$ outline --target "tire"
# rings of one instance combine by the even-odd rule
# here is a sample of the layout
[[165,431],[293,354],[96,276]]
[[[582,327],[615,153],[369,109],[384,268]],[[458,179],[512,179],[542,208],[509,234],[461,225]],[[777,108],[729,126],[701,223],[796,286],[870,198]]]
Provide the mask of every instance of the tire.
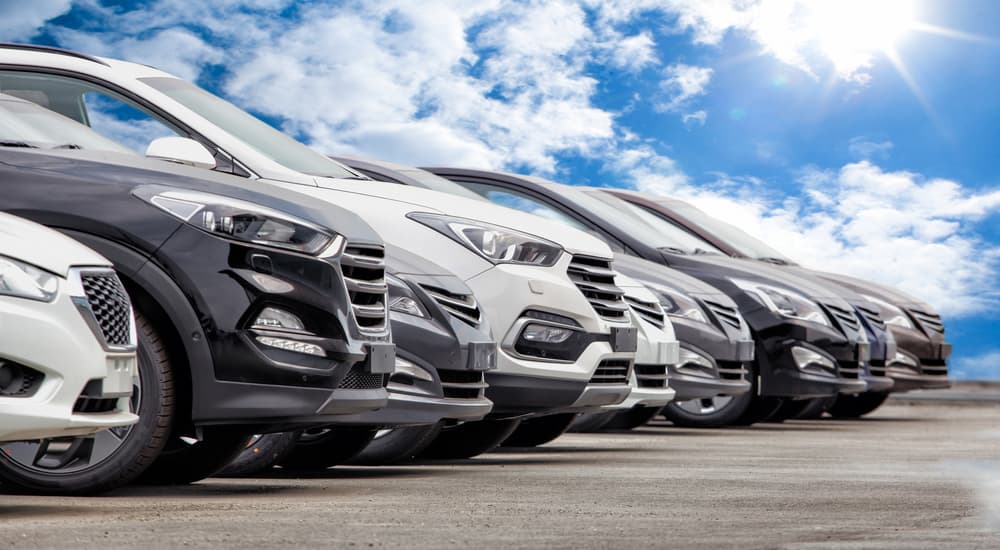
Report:
[[444,428],[436,438],[420,453],[419,457],[433,459],[464,459],[471,458],[495,449],[514,432],[521,422],[520,418],[466,422],[457,426]]
[[616,412],[611,419],[603,428],[606,430],[632,430],[640,427],[646,424],[655,418],[660,413],[661,407],[653,407],[637,406],[630,409]]
[[375,428],[350,426],[333,426],[324,428],[318,428],[303,431],[293,449],[278,463],[282,468],[293,470],[324,470],[330,467],[344,463],[358,454],[373,440],[377,432]]
[[577,415],[576,413],[555,414],[524,420],[500,446],[507,447],[536,447],[550,442],[556,439],[567,431]]
[[389,465],[401,463],[412,459],[430,445],[442,430],[443,422],[431,425],[392,428],[387,430],[380,430],[375,437],[363,450],[348,461],[349,464],[362,465]]
[[598,432],[616,416],[616,411],[606,411],[608,412],[590,413],[581,414],[577,417],[570,426],[568,432],[579,433],[593,433]]
[[874,411],[880,407],[889,396],[889,392],[865,392],[857,395],[839,395],[835,403],[829,408],[828,412],[835,418],[859,418]]
[[[0,446],[0,481],[9,491],[48,495],[89,495],[110,491],[136,480],[161,455],[171,433],[176,399],[172,367],[161,333],[140,311],[136,309],[137,345],[137,373],[130,407],[140,418],[134,426],[105,430],[92,437],[85,437],[9,443]],[[63,450],[49,451],[54,447]]]
[[216,475],[222,476],[235,477],[248,477],[268,471],[281,461],[293,450],[298,440],[300,432],[285,432],[272,434],[254,435],[246,439],[246,445],[237,456]]
[[714,428],[733,425],[748,426],[766,419],[775,413],[784,401],[778,398],[762,397],[757,395],[757,368],[755,364],[748,375],[752,385],[748,391],[740,395],[730,396],[721,395],[711,398],[691,400],[681,402],[675,401],[667,404],[660,412],[677,427],[701,428]]
[[224,428],[205,428],[202,440],[190,442],[185,438],[174,436],[158,459],[137,479],[138,483],[149,485],[183,485],[193,483],[211,476],[223,469],[228,464],[245,448],[250,435],[243,431]]

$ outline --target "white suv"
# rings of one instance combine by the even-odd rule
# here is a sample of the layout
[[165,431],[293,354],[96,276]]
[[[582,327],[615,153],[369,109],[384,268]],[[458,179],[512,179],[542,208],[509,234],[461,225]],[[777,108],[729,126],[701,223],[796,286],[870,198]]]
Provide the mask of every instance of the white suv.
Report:
[[[581,231],[510,209],[444,193],[372,181],[288,137],[236,107],[186,81],[143,65],[32,46],[0,46],[0,91],[45,105],[145,154],[245,178],[246,184],[283,186],[354,211],[377,230],[386,242],[428,258],[463,279],[473,290],[502,345],[497,368],[488,378],[495,412],[510,417],[561,408],[597,407],[622,402],[630,393],[626,377],[611,383],[589,383],[601,363],[634,360],[635,330],[611,269],[612,253],[605,243]],[[569,356],[552,350],[572,344],[577,346]]]
[[[0,214],[0,441],[6,442],[87,435],[109,428],[120,428],[137,422],[138,417],[129,412],[135,372],[135,328],[128,299],[108,261],[77,242],[46,228],[7,214]],[[106,331],[121,332],[115,342],[128,341],[126,345],[108,345]],[[0,451],[5,454],[18,452],[18,443],[6,443]]]

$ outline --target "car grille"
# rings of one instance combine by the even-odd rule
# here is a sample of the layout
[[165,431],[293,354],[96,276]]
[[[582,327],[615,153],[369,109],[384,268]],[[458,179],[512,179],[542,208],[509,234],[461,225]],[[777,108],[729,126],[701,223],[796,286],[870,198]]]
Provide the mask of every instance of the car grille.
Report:
[[842,328],[849,328],[854,331],[858,331],[860,328],[860,322],[853,311],[828,304],[823,304],[831,315]]
[[598,258],[577,255],[573,257],[568,268],[568,275],[580,290],[600,317],[614,321],[625,321],[628,308],[623,298],[624,292],[616,286],[614,281],[616,273],[611,267],[611,261]]
[[927,330],[934,333],[943,334],[945,331],[940,315],[914,310],[910,311],[920,324],[923,327]]
[[131,307],[129,298],[122,284],[114,272],[82,272],[80,278],[87,300],[107,345],[122,346],[131,345]]
[[483,372],[479,371],[467,371],[445,370],[438,370],[439,379],[440,377],[444,397],[458,399],[479,399],[484,396],[484,392],[487,386],[485,382]]
[[590,381],[591,384],[619,384],[624,385],[628,384],[628,380],[631,363],[628,359],[608,359],[601,361],[593,376]]
[[428,285],[420,285],[443,309],[461,321],[474,327],[478,327],[481,322],[481,312],[477,302],[474,296],[470,294],[458,294],[452,293],[440,288]]
[[878,377],[886,377],[886,360],[871,360],[869,363],[869,371],[871,376]]
[[345,249],[340,261],[353,312],[358,326],[364,332],[381,332],[386,330],[386,316],[387,286],[384,275],[385,270],[384,251],[383,247],[373,246],[348,245]]
[[665,327],[665,315],[660,304],[647,302],[634,297],[626,295],[625,300],[635,313],[651,324],[661,329]]
[[879,311],[862,306],[856,306],[856,309],[860,316],[862,316],[873,326],[884,330],[886,325],[879,312]]
[[839,376],[848,379],[859,379],[862,372],[862,368],[861,364],[855,361],[839,361]]
[[745,363],[736,361],[717,361],[718,370],[720,379],[727,380],[745,380],[748,373]]
[[704,303],[715,317],[723,324],[740,330],[742,326],[742,318],[735,307],[732,307],[709,300],[703,300]]
[[643,388],[666,388],[668,384],[667,365],[635,364],[635,373],[638,387]]
[[358,389],[358,390],[383,388],[388,384],[388,374],[375,374],[367,372],[365,365],[355,365],[351,369],[338,385],[338,389]]
[[920,363],[922,373],[927,375],[942,376],[948,376],[948,370],[945,360],[936,359],[934,360],[921,360]]
[[88,414],[108,413],[116,410],[118,402],[118,398],[94,398],[80,395],[74,403],[73,412],[77,413]]

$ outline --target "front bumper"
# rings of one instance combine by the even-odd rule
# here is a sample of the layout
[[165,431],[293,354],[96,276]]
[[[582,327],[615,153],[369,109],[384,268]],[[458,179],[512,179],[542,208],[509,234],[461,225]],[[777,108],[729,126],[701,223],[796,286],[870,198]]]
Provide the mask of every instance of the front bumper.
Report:
[[[119,350],[106,349],[66,291],[66,280],[60,280],[61,291],[53,303],[45,303],[18,298],[0,297],[0,361],[26,367],[41,374],[41,382],[31,385],[32,389],[21,396],[0,397],[0,441],[26,440],[53,437],[88,435],[103,429],[134,424],[138,419],[128,408],[133,376],[136,367],[135,354],[130,347]],[[107,412],[93,413],[75,412],[74,407],[85,392],[89,398],[116,400]],[[87,388],[101,388],[94,393]]]
[[[806,340],[782,338],[772,338],[758,344],[757,357],[760,379],[760,394],[765,396],[801,399],[829,397],[839,393],[852,394],[865,392],[869,386],[862,377],[862,365],[867,359],[867,344],[857,344],[855,348],[844,345],[819,347]],[[810,367],[800,368],[792,354],[793,347],[802,347],[823,355],[836,365],[835,370]]]
[[920,331],[893,326],[893,335],[896,339],[897,349],[903,361],[890,360],[886,373],[895,381],[894,392],[903,392],[921,389],[943,389],[952,386],[948,375],[947,360],[952,350],[952,346],[941,338],[930,338]]

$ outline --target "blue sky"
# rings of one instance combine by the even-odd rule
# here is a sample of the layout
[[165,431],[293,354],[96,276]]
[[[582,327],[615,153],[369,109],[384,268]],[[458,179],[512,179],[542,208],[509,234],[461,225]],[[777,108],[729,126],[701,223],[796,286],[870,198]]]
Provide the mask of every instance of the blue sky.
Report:
[[946,317],[958,376],[1000,378],[1000,276],[1000,165],[996,161],[1000,122],[1000,4],[989,0],[769,1],[765,3],[691,0],[388,2],[316,2],[305,5],[285,0],[190,2],[167,0],[136,2],[38,0],[29,4],[0,0],[0,40],[50,44],[147,63],[198,82],[324,151],[363,154],[411,164],[453,164],[515,169],[570,183],[631,186],[679,196],[744,227],[809,266],[850,273],[895,285],[936,305]]

